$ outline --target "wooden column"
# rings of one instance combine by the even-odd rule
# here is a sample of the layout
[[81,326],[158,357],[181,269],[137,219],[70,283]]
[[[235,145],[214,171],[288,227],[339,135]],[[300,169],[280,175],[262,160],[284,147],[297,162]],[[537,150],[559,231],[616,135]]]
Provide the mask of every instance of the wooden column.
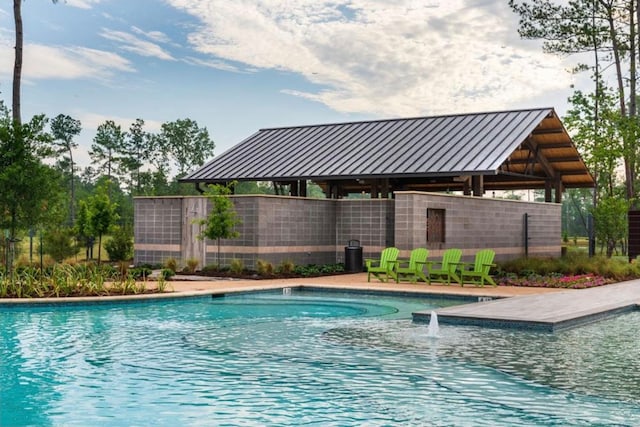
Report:
[[470,180],[465,180],[463,183],[463,194],[467,196],[470,196],[472,193],[470,182]]
[[389,195],[389,179],[387,178],[383,179],[382,178],[381,187],[382,187],[381,192],[381,196],[383,199],[387,199]]
[[549,203],[550,202],[552,201],[552,183],[549,181],[545,181],[545,202]]
[[303,197],[307,197],[307,181],[305,180],[300,180],[299,183],[299,196]]
[[555,202],[558,203],[562,203],[562,195],[564,190],[562,182],[562,181],[559,176],[556,181],[555,190]]
[[379,194],[379,189],[378,180],[374,180],[376,179],[372,180],[371,181],[371,198],[373,199],[378,198]]
[[477,176],[473,176],[472,179],[472,185],[473,195],[477,197],[482,197],[484,192],[483,185],[483,178],[482,174]]

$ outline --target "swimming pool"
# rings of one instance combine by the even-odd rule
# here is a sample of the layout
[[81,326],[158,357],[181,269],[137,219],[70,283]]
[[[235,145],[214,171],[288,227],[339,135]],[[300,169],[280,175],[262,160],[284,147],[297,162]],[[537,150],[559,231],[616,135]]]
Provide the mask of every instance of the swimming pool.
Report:
[[545,425],[640,425],[640,342],[637,338],[640,313],[636,312],[584,327],[554,334],[441,325],[439,340],[426,337],[427,325],[411,323],[411,312],[455,304],[462,301],[292,291],[292,295],[256,294],[143,303],[0,308],[0,426],[94,426],[327,425],[331,426],[454,425]]

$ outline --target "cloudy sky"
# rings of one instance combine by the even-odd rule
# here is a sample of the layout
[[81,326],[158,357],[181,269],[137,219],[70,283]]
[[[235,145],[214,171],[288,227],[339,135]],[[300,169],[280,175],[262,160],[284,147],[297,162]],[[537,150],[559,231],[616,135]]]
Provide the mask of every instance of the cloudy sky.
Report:
[[[41,112],[52,118],[62,112],[82,121],[83,131],[77,140],[82,145],[77,156],[88,164],[87,150],[99,124],[113,119],[127,129],[137,117],[147,121],[147,130],[154,131],[164,122],[189,117],[208,129],[215,142],[217,155],[261,128],[280,126],[550,106],[563,115],[574,78],[567,70],[572,66],[567,59],[544,54],[538,42],[519,40],[516,17],[503,0],[63,0],[56,4],[46,0],[27,0],[22,4],[25,34],[22,111],[24,121]],[[11,1],[0,3],[0,97],[10,107],[14,33]]]

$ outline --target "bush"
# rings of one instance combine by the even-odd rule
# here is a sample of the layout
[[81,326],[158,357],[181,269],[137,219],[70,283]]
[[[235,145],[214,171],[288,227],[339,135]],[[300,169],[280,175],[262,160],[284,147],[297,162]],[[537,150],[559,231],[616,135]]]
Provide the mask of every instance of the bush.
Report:
[[230,271],[235,274],[239,274],[243,272],[244,270],[244,262],[240,259],[235,258],[231,260],[230,265]]
[[295,268],[295,263],[291,260],[282,260],[280,264],[277,269],[278,273],[287,274],[291,274],[294,272]]
[[576,275],[593,274],[618,281],[631,279],[640,277],[640,264],[636,263],[629,263],[623,260],[608,258],[601,256],[597,256],[590,258],[586,254],[574,252],[560,258],[520,258],[508,261],[498,263],[499,276],[506,277],[511,274],[521,278],[536,275],[542,276],[557,275],[563,275],[567,276]]
[[110,239],[105,243],[105,248],[111,261],[120,261],[131,260],[133,256],[133,237],[130,231],[125,228],[116,228],[112,234]]
[[200,260],[193,258],[186,260],[186,265],[184,269],[185,272],[190,273],[194,273],[196,270]]
[[172,270],[174,273],[174,275],[177,270],[178,272],[178,261],[174,258],[172,257],[165,260],[164,264],[164,268]]
[[260,276],[269,276],[273,275],[274,271],[274,269],[273,264],[267,261],[258,259],[256,264],[257,272]]
[[70,257],[77,254],[78,248],[74,240],[74,232],[71,228],[65,227],[47,230],[42,237],[42,248],[44,253],[48,254],[58,262],[62,262],[66,258]]
[[169,268],[165,268],[161,270],[160,275],[163,280],[168,280],[175,275],[175,271]]
[[217,265],[215,264],[206,264],[201,270],[202,272],[207,273],[215,272],[219,271],[219,269]]
[[129,270],[128,275],[135,280],[146,280],[152,273],[152,269],[147,267],[141,266],[140,266]]

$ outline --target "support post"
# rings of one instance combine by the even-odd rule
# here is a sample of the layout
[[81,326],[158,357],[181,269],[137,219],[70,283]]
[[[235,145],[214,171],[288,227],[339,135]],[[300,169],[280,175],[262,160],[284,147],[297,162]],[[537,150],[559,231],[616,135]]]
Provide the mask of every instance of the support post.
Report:
[[529,246],[529,215],[528,213],[524,213],[523,218],[523,230],[524,250],[524,254],[525,258],[528,258]]
[[303,197],[307,197],[307,181],[305,180],[300,180],[299,185],[299,196]]
[[595,236],[594,223],[594,219],[593,215],[589,214],[587,218],[588,243],[588,253],[589,257],[595,256],[595,249],[596,245]]
[[472,184],[473,196],[480,197],[482,197],[484,192],[483,185],[483,176],[481,175],[476,175],[472,176]]

